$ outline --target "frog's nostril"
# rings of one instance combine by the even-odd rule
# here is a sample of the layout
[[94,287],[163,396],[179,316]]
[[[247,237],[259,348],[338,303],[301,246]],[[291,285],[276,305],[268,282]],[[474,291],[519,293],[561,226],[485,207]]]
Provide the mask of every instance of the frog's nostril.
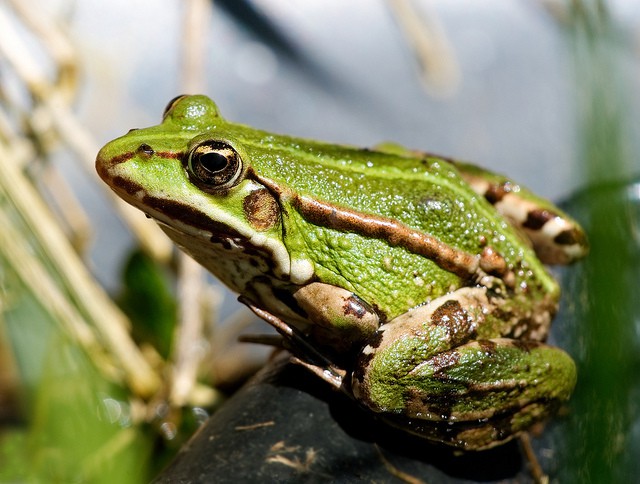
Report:
[[153,155],[155,152],[152,147],[145,143],[143,143],[138,147],[137,152],[148,157]]

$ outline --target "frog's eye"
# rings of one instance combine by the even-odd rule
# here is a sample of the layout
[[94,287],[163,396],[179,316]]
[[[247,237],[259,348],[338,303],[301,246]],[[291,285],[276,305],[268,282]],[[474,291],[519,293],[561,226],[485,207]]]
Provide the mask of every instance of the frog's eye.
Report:
[[183,94],[175,97],[167,104],[163,112],[162,120],[163,119],[164,120],[173,107],[181,100],[186,97],[188,97],[188,95]]
[[187,170],[192,181],[202,188],[215,191],[228,189],[235,185],[238,181],[242,172],[242,161],[236,150],[226,142],[214,140],[205,140],[192,148],[188,155],[187,164]]

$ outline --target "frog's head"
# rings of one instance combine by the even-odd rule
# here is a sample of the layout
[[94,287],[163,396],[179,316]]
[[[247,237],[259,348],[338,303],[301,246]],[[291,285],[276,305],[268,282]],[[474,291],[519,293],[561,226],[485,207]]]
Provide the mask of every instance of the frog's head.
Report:
[[97,156],[96,167],[100,176],[119,196],[157,221],[166,233],[182,248],[234,289],[241,290],[243,283],[257,271],[299,283],[309,279],[311,272],[309,264],[292,261],[283,241],[280,201],[277,194],[257,181],[249,160],[260,153],[253,152],[249,140],[256,133],[243,126],[230,123],[221,118],[215,104],[206,96],[182,96],[173,100],[166,109],[162,123],[155,127],[133,130],[103,147]]

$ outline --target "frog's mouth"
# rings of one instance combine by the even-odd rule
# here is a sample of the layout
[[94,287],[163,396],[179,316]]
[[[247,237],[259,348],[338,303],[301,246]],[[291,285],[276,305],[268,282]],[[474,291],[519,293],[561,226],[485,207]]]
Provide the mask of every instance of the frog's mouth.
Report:
[[159,198],[148,195],[144,195],[138,204],[139,208],[158,223],[189,234],[193,236],[197,236],[203,233],[207,233],[209,239],[234,239],[237,243],[248,242],[247,237],[228,225],[214,220],[202,212],[189,205],[173,200]]

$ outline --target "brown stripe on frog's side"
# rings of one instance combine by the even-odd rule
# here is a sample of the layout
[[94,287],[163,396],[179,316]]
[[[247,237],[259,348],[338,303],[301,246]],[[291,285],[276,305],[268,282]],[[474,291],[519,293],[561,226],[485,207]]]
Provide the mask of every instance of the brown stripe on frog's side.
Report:
[[326,202],[310,198],[284,189],[272,180],[260,176],[250,168],[245,176],[265,186],[277,198],[287,196],[304,219],[316,225],[358,234],[367,237],[385,240],[392,246],[400,246],[411,252],[425,257],[431,260],[441,268],[457,275],[463,279],[468,280],[483,276],[483,272],[504,278],[510,274],[506,261],[502,256],[489,247],[485,247],[482,253],[478,255],[471,254],[453,247],[428,234],[411,228],[394,219],[355,211]]
[[274,227],[280,221],[280,209],[278,203],[268,189],[264,188],[255,190],[245,197],[243,201],[243,210],[245,218],[254,229],[258,231],[265,231]]
[[354,211],[325,202],[295,194],[292,199],[293,205],[307,222],[337,230],[355,233],[367,237],[385,240],[392,246],[400,246],[411,252],[425,257],[431,260],[444,270],[453,273],[466,280],[472,279],[480,274],[480,270],[500,276],[504,276],[507,270],[507,265],[503,258],[494,252],[477,256],[455,248],[428,234],[410,228],[394,219]]

